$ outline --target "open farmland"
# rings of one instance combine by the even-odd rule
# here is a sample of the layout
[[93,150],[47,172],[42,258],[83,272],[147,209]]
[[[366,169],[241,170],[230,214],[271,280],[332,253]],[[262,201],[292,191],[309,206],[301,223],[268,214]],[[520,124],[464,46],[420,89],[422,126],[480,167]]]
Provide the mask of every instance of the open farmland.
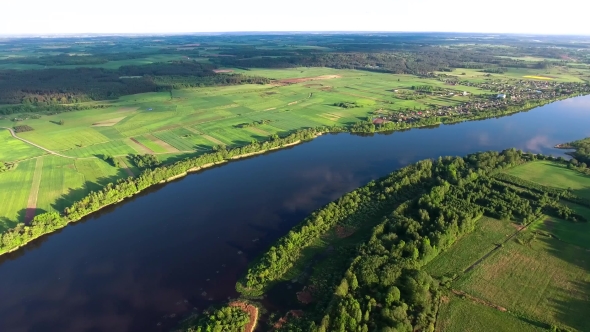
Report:
[[[22,138],[73,159],[43,173],[40,192],[48,194],[39,199],[39,211],[61,210],[74,198],[80,198],[89,189],[74,189],[87,187],[96,190],[113,179],[138,173],[131,162],[120,159],[132,154],[148,154],[163,155],[158,159],[170,161],[189,155],[197,155],[211,151],[216,146],[239,147],[255,141],[267,140],[273,135],[285,135],[299,129],[319,126],[350,125],[382,112],[405,112],[439,106],[459,105],[470,100],[462,91],[477,95],[491,92],[477,87],[462,85],[451,85],[433,78],[317,67],[313,68],[268,69],[252,69],[247,71],[248,75],[267,77],[275,80],[268,84],[248,84],[218,87],[191,88],[122,96],[116,100],[92,102],[87,105],[103,105],[103,108],[84,110],[24,119],[18,123],[32,127],[33,131],[18,133]],[[0,161],[10,161],[23,159],[44,155],[43,151],[12,138],[6,130],[0,137],[6,144],[0,145]],[[128,168],[93,173],[92,168],[86,169],[80,158],[101,159],[109,156],[115,157]],[[431,86],[446,92],[409,98],[415,86]],[[470,71],[465,79],[476,82],[483,78],[483,73]],[[11,126],[11,122],[0,120],[3,126]],[[17,219],[14,211],[9,213],[12,221]],[[50,158],[45,165],[52,165],[55,158]],[[341,107],[337,105],[354,105],[354,107]],[[247,72],[236,68],[234,72]]]
[[518,317],[514,316],[510,313],[500,311],[485,305],[452,294],[447,297],[443,297],[435,331],[446,332],[486,331],[509,332],[518,331],[522,332],[537,331],[545,331],[547,329],[530,324]]
[[477,229],[460,240],[449,249],[438,256],[424,268],[425,270],[433,276],[438,277],[454,277],[459,275],[496,247],[505,240],[508,236],[513,234],[517,229],[515,224],[509,221],[502,220],[486,217],[482,217],[477,223]]
[[[450,277],[451,292],[442,300],[437,325],[438,331],[499,331],[547,329],[551,326],[578,331],[590,330],[586,317],[590,295],[590,262],[587,258],[590,247],[590,222],[573,222],[546,216],[521,230],[508,222],[484,218],[477,223],[476,230],[459,240],[455,245],[428,264],[425,269],[435,278]],[[588,197],[586,190],[590,177],[584,175],[553,162],[537,161],[507,169],[503,172],[540,184],[565,189],[569,187],[579,196]],[[586,218],[590,218],[590,208],[567,202],[569,207]]]
[[571,189],[574,194],[578,196],[590,199],[590,177],[577,172],[569,170],[566,166],[546,161],[538,161],[533,163],[529,163],[504,171],[508,174],[519,177],[525,180],[531,181],[543,185],[563,189]]
[[9,162],[22,160],[31,158],[43,155],[46,152],[42,150],[25,143],[12,137],[9,131],[4,129],[0,129],[0,161],[5,162]]
[[[541,237],[524,244],[511,240],[500,250],[488,258],[463,278],[457,282],[457,287],[471,295],[493,303],[519,315],[550,325],[566,326],[581,331],[587,331],[590,327],[585,317],[590,293],[590,263],[587,259],[587,250],[556,239]],[[524,232],[524,236],[533,234]]]

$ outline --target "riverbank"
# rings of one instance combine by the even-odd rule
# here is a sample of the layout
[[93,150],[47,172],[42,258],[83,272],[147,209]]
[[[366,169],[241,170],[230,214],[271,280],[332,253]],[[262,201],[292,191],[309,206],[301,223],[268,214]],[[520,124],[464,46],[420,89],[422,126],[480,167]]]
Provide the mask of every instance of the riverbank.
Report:
[[[62,228],[68,224],[79,220],[107,206],[118,203],[152,186],[181,178],[192,172],[198,171],[218,164],[288,147],[310,140],[325,133],[340,133],[344,132],[357,133],[376,133],[411,129],[431,126],[431,124],[412,123],[411,127],[392,129],[374,126],[367,131],[359,130],[353,126],[349,127],[324,127],[301,130],[284,137],[229,150],[223,150],[180,161],[172,165],[163,166],[152,170],[146,170],[136,177],[123,180],[108,185],[100,191],[89,195],[81,200],[76,202],[61,215],[54,213],[48,213],[37,216],[29,226],[18,226],[4,233],[0,245],[0,254],[11,252],[23,247],[26,243]],[[505,113],[486,113],[485,117],[492,118],[530,110],[532,108],[524,108]],[[472,118],[453,119],[454,123],[480,119],[471,117]],[[537,107],[559,100],[560,99],[545,101]]]
[[[485,215],[503,228],[499,238],[503,241],[472,259],[456,260],[445,265],[459,264],[462,277],[477,268],[492,253],[517,245],[527,250],[536,237],[545,233],[526,232],[528,226],[553,217],[574,227],[589,220],[580,207],[563,203],[563,197],[549,196],[569,185],[559,183],[559,187],[544,187],[522,180],[517,187],[494,174],[498,172],[509,173],[528,167],[541,160],[546,160],[548,172],[555,172],[555,167],[566,164],[562,159],[510,149],[498,153],[493,151],[477,153],[463,157],[448,157],[435,160],[424,160],[403,168],[344,195],[312,213],[269,247],[266,252],[251,264],[246,274],[236,285],[236,290],[247,296],[263,296],[270,298],[280,285],[289,284],[288,288],[280,288],[281,297],[270,304],[290,303],[290,307],[280,309],[281,313],[297,307],[294,298],[306,304],[313,301],[313,305],[304,306],[302,314],[308,319],[296,321],[287,329],[298,330],[312,330],[312,326],[327,331],[337,330],[346,322],[346,330],[355,331],[366,326],[389,327],[378,315],[367,314],[364,320],[350,320],[349,317],[357,317],[377,306],[389,310],[393,305],[420,308],[420,318],[407,317],[408,330],[433,329],[440,295],[457,277],[449,278],[450,273],[433,274],[424,267],[445,253],[479,227],[479,220]],[[292,281],[293,275],[314,258],[308,252],[318,250],[318,245],[331,248],[329,256],[315,264],[311,278],[297,285]],[[335,226],[352,228],[357,231],[344,241],[335,236]],[[556,315],[548,321],[541,315],[534,320],[545,324],[568,321]],[[312,300],[302,301],[298,294],[307,290]],[[558,270],[564,263],[552,265],[544,260],[543,265]],[[491,241],[476,241],[487,249]],[[543,177],[547,184],[554,186],[555,182]],[[570,268],[575,269],[577,264],[572,259]],[[524,177],[532,172],[523,170]],[[406,318],[406,309],[400,311]],[[583,255],[584,251],[579,249],[578,255]],[[361,228],[371,228],[367,233]],[[547,299],[553,295],[545,293]]]

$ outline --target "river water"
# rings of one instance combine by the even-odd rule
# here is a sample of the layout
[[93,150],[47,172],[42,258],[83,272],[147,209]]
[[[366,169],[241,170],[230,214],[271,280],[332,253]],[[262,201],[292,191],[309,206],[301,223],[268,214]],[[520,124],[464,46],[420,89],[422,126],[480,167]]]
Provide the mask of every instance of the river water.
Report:
[[422,159],[515,147],[527,151],[563,156],[563,150],[554,149],[553,145],[590,136],[590,95],[553,103],[530,111],[499,118],[364,137],[349,134],[325,135],[304,144],[212,168],[145,192],[123,203],[106,209],[57,233],[45,237],[17,252],[0,258],[0,331],[167,331],[180,316],[236,296],[234,286],[237,278],[244,273],[249,261],[311,212],[351,190],[401,167]]

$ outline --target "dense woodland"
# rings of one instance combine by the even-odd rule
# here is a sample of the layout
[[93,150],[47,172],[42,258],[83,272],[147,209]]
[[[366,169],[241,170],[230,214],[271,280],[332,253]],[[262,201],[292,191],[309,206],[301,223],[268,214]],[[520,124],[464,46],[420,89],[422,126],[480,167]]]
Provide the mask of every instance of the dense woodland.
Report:
[[206,312],[205,315],[198,317],[195,319],[191,319],[183,324],[189,327],[183,331],[190,332],[243,332],[250,319],[249,315],[245,311],[238,307],[230,306],[224,306],[220,308],[211,310],[211,312]]
[[337,225],[355,228],[366,232],[359,246],[342,247],[330,258],[331,262],[311,279],[316,301],[308,310],[303,318],[290,320],[283,330],[299,331],[432,331],[439,297],[445,280],[435,280],[420,268],[456,242],[461,236],[474,230],[477,220],[484,215],[500,219],[509,219],[525,225],[546,214],[575,222],[586,222],[585,218],[561,203],[562,199],[576,201],[581,199],[567,191],[547,190],[542,186],[529,187],[525,182],[515,183],[514,179],[496,175],[498,170],[539,159],[559,160],[550,157],[528,154],[510,148],[500,153],[494,152],[477,153],[463,157],[450,157],[422,161],[397,171],[352,192],[314,213],[277,242],[249,269],[246,275],[237,285],[237,290],[247,295],[260,295],[279,283],[308,245]]
[[[75,103],[96,100],[116,99],[120,96],[145,92],[166,91],[174,88],[255,83],[263,84],[268,83],[270,79],[241,75],[217,74],[212,71],[213,67],[194,61],[178,61],[166,63],[156,63],[144,65],[123,66],[116,70],[97,68],[84,68],[66,69],[54,68],[30,70],[0,70],[0,104],[17,104],[43,106]],[[14,107],[4,111],[0,107],[0,113],[9,114],[26,110],[27,108]]]

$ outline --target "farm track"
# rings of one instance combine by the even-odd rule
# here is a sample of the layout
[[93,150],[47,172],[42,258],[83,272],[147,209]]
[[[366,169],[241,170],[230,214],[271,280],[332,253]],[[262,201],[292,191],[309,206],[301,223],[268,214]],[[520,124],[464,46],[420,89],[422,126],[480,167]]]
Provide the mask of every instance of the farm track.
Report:
[[41,181],[43,164],[43,158],[38,158],[36,161],[35,172],[34,170],[33,178],[28,200],[25,214],[24,221],[27,224],[35,218],[39,189]]
[[[11,134],[12,137],[33,146],[43,150],[49,153],[50,154],[66,158],[73,159],[90,159],[88,158],[81,158],[73,157],[65,155],[59,153],[48,149],[34,143],[22,138],[18,137],[13,130],[13,129],[5,127],[0,127],[0,129],[4,129],[8,130]],[[89,157],[92,158],[96,158],[94,157]]]
[[470,271],[476,267],[480,264],[487,258],[496,251],[503,247],[503,245],[512,239],[522,231],[526,229],[533,222],[529,222],[529,223],[521,227],[507,238],[500,244],[497,244],[496,247],[491,250],[471,265],[464,270],[463,273],[464,274]]
[[122,167],[128,175],[132,177],[135,176],[135,175],[127,163],[124,159],[125,158],[119,157],[118,159],[120,162],[122,166]]

